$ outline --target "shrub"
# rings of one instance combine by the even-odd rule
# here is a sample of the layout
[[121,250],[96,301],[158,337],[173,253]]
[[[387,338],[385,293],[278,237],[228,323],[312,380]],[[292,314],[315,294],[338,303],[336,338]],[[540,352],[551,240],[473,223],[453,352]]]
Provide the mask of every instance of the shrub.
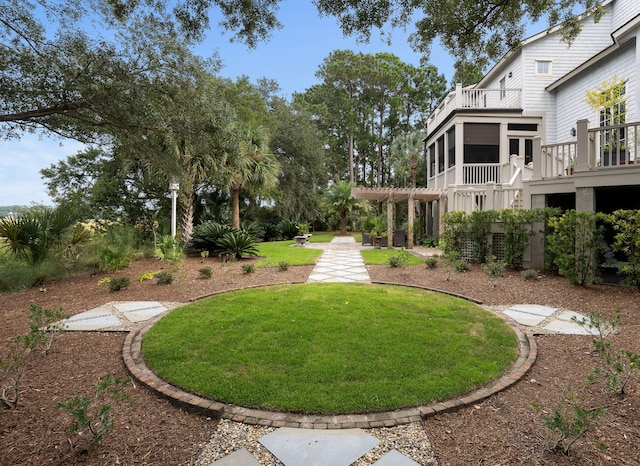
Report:
[[[552,451],[559,450],[568,455],[573,444],[591,430],[597,425],[597,419],[607,411],[604,407],[592,408],[592,409],[584,407],[581,403],[582,400],[578,399],[569,391],[569,401],[559,403],[553,407],[550,415],[541,417],[547,432],[547,448]],[[533,406],[539,411],[541,410],[535,405]]]
[[505,261],[508,266],[515,269],[522,267],[524,253],[530,242],[532,237],[535,233],[532,227],[533,222],[538,221],[542,221],[545,217],[545,210],[538,209],[532,210],[517,209],[519,210],[506,209],[500,212],[500,219],[504,228],[504,241]]
[[126,288],[130,285],[130,279],[127,277],[119,277],[115,278],[111,278],[109,282],[109,287],[110,291],[119,291]]
[[444,232],[443,234],[444,250],[445,254],[456,253],[460,256],[462,253],[464,242],[468,235],[469,225],[469,217],[465,212],[459,211],[453,211],[446,213],[445,218]]
[[425,261],[427,268],[432,269],[436,268],[438,264],[438,259],[435,257],[427,257]]
[[38,264],[44,261],[53,250],[70,241],[75,236],[77,243],[87,238],[88,234],[72,234],[72,230],[77,220],[75,214],[69,209],[60,207],[53,209],[45,207],[34,207],[23,211],[16,216],[0,219],[0,238],[4,238],[6,247],[15,257],[26,262],[31,265]]
[[595,282],[597,275],[597,264],[596,259],[602,237],[602,228],[596,226],[596,221],[601,215],[585,212],[578,212],[574,210],[570,210],[560,217],[554,217],[550,219],[549,224],[553,232],[547,237],[547,243],[551,253],[554,257],[554,262],[558,267],[559,273],[567,278],[571,284],[584,286]]
[[218,253],[217,241],[233,229],[230,225],[210,221],[202,223],[194,228],[190,245],[192,249],[209,251],[214,254]]
[[524,281],[525,280],[539,280],[539,274],[538,270],[534,269],[526,269],[521,271],[521,275]]
[[162,285],[166,284],[170,284],[173,282],[174,278],[173,273],[165,271],[162,271],[157,273],[155,277],[156,279],[156,283]]
[[263,236],[262,237],[263,241],[271,241],[275,240],[279,238],[281,234],[277,223],[269,222],[261,222],[260,226],[263,232]]
[[99,251],[99,259],[100,269],[104,271],[112,271],[117,272],[122,268],[126,267],[130,264],[127,251],[124,247],[113,246],[111,247],[105,247]]
[[260,223],[252,223],[242,222],[240,230],[243,232],[254,237],[259,242],[264,236],[264,231]]
[[388,262],[391,267],[398,268],[402,268],[408,264],[410,258],[410,254],[405,250],[403,249],[399,252],[389,257]]
[[184,246],[181,240],[177,238],[173,237],[169,235],[164,235],[160,240],[158,244],[158,250],[157,254],[160,259],[171,263],[175,263],[181,260],[184,256],[183,248]]
[[243,264],[241,268],[243,272],[243,273],[248,274],[254,273],[255,271],[255,264]]
[[240,259],[244,256],[258,256],[257,240],[252,236],[246,233],[239,231],[230,231],[217,241],[216,243],[222,254],[232,254],[236,259]]
[[607,221],[612,224],[615,232],[613,247],[613,251],[622,252],[626,257],[627,261],[619,263],[618,269],[618,273],[623,276],[623,283],[630,286],[634,286],[640,291],[640,210],[619,210],[606,217]]
[[429,235],[425,235],[421,240],[421,244],[425,247],[434,248],[438,247],[438,239],[434,237]]
[[278,223],[278,229],[282,238],[288,240],[292,239],[299,234],[298,225],[296,222],[288,220],[283,220]]
[[498,278],[502,277],[505,267],[505,263],[501,261],[496,261],[495,256],[491,256],[486,263],[482,264],[482,268],[484,272],[488,277],[492,279],[492,287],[494,287],[496,283]]
[[290,264],[286,261],[281,261],[278,263],[278,267],[280,271],[287,271],[289,268]]
[[29,288],[35,284],[37,280],[36,272],[36,268],[26,263],[26,262],[15,259],[10,259],[5,257],[0,260],[0,291],[16,291]]
[[199,277],[203,279],[207,279],[212,277],[212,268],[207,266],[199,269]]
[[94,388],[94,393],[92,397],[83,397],[77,396],[66,402],[59,402],[56,407],[68,413],[72,418],[69,428],[71,433],[82,435],[82,431],[87,431],[89,443],[96,448],[113,428],[114,406],[129,399],[127,394],[123,392],[122,388],[130,383],[130,379],[115,379],[112,375],[108,374],[97,382]]
[[492,226],[498,216],[497,211],[474,211],[468,218],[468,238],[473,241],[473,252],[472,257],[473,261],[480,263],[484,263],[487,259],[489,252],[489,239]]

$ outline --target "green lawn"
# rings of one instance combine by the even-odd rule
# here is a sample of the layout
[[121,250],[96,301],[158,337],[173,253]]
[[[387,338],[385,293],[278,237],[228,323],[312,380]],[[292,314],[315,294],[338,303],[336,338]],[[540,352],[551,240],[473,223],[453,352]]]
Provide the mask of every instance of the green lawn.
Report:
[[359,284],[305,284],[267,287],[221,294],[180,308],[163,317],[145,336],[142,350],[148,366],[162,378],[187,390],[215,400],[251,407],[309,413],[337,414],[371,412],[420,405],[469,391],[496,377],[512,364],[517,357],[518,343],[515,334],[503,320],[469,302],[442,294],[406,287]]
[[256,264],[257,267],[263,267],[276,266],[282,261],[286,262],[290,265],[311,265],[316,263],[323,251],[319,249],[315,249],[299,247],[294,247],[295,239],[288,241],[283,241],[263,242],[258,244],[258,256],[265,257]]
[[[401,253],[401,250],[396,249],[392,250],[386,249],[363,249],[361,251],[365,264],[370,265],[384,265],[388,264],[389,258],[397,255]],[[409,253],[409,261],[407,265],[425,265],[425,259]]]

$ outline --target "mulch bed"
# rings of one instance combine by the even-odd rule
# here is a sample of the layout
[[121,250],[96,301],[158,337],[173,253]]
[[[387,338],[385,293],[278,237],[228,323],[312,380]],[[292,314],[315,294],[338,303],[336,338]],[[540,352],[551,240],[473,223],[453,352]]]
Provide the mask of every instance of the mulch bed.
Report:
[[[426,419],[424,425],[441,465],[497,464],[593,464],[640,465],[640,398],[637,378],[631,383],[625,396],[619,397],[603,390],[602,383],[590,385],[584,381],[601,358],[593,352],[591,338],[578,336],[537,335],[538,360],[523,381],[480,404]],[[74,397],[90,395],[96,382],[104,375],[127,376],[120,354],[125,334],[116,332],[69,332],[59,336],[48,354],[38,354],[25,370],[20,403],[16,409],[0,412],[0,464],[89,464],[158,464],[185,465],[192,463],[217,427],[217,420],[184,411],[136,384],[126,390],[132,402],[116,406],[114,430],[104,439],[97,451],[82,452],[87,439],[68,434],[69,417],[55,405]],[[110,293],[107,285],[97,284],[102,275],[83,274],[38,288],[2,295],[0,301],[3,324],[0,328],[0,355],[5,351],[12,337],[27,332],[30,303],[57,310],[61,306],[67,315],[73,315],[111,301],[145,300],[180,302],[219,291],[269,284],[305,281],[313,267],[290,267],[288,271],[258,268],[254,274],[242,274],[241,263],[221,264],[213,259],[187,258],[172,285],[158,285],[153,281],[139,281],[135,278],[142,273],[160,269],[163,265],[155,260],[139,261],[112,276],[129,276],[132,284],[125,290]],[[371,266],[369,271],[373,280],[416,285],[451,291],[475,298],[488,305],[534,303],[569,309],[580,312],[602,311],[612,318],[618,308],[625,324],[612,339],[613,346],[640,353],[640,293],[633,289],[611,286],[572,287],[561,277],[545,276],[539,281],[524,281],[518,272],[508,272],[494,287],[478,266],[467,272],[449,276],[444,268]],[[568,388],[582,397],[584,406],[608,408],[597,428],[574,444],[569,457],[545,450],[545,431],[535,404],[547,412],[566,397]],[[209,264],[213,269],[213,278],[199,279],[198,269]]]

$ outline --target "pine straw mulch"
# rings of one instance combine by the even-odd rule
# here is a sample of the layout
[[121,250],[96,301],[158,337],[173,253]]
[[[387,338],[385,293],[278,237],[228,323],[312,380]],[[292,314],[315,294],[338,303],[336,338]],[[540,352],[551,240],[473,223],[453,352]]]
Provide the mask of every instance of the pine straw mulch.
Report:
[[[440,465],[581,464],[640,465],[640,397],[637,377],[630,386],[627,395],[619,397],[602,390],[602,384],[589,385],[584,381],[601,358],[593,352],[590,337],[553,335],[538,335],[538,360],[523,381],[479,404],[427,419],[423,426],[434,447]],[[90,396],[96,382],[107,373],[119,378],[127,376],[120,353],[125,336],[122,332],[69,332],[59,336],[48,354],[39,355],[26,369],[18,408],[0,412],[0,464],[102,465],[107,464],[187,465],[193,462],[216,428],[217,420],[186,412],[135,384],[125,390],[133,402],[117,405],[113,431],[105,438],[97,452],[82,452],[87,437],[69,436],[69,417],[55,405],[77,395]],[[132,284],[125,290],[111,293],[106,285],[98,285],[99,276],[85,274],[37,288],[1,296],[0,354],[4,353],[12,337],[28,331],[29,304],[34,304],[53,309],[63,307],[66,315],[73,315],[111,301],[150,300],[168,302],[182,302],[218,291],[258,285],[304,281],[313,267],[291,267],[286,272],[276,268],[260,269],[250,275],[242,274],[241,263],[221,264],[212,259],[188,258],[172,285],[158,285],[153,281],[139,281],[135,278],[142,273],[159,269],[162,265],[153,259],[136,262],[113,276],[129,276]],[[611,318],[618,308],[625,324],[612,340],[614,346],[640,353],[640,294],[634,289],[610,286],[572,287],[562,277],[544,276],[538,281],[524,281],[518,272],[509,272],[494,286],[476,265],[468,272],[448,276],[445,268],[370,266],[369,271],[373,280],[419,285],[464,294],[493,306],[529,303],[542,304],[581,312],[602,311]],[[597,428],[574,444],[569,457],[545,450],[545,431],[534,403],[547,412],[566,397],[568,389],[583,397],[583,406],[608,408]],[[204,265],[212,265],[213,278],[198,279],[198,269]]]

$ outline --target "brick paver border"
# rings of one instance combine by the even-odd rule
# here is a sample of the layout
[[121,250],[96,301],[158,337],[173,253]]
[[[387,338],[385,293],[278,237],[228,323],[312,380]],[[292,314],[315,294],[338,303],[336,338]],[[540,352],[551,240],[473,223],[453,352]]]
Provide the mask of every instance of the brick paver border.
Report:
[[[537,347],[533,334],[525,330],[514,321],[501,314],[493,312],[508,323],[516,333],[519,343],[519,357],[507,372],[484,387],[459,397],[413,408],[376,413],[347,415],[324,416],[306,415],[251,409],[210,400],[188,393],[162,380],[146,366],[141,353],[141,345],[144,335],[163,315],[157,316],[140,329],[132,330],[127,336],[123,346],[122,355],[126,366],[131,375],[143,385],[187,410],[200,413],[216,418],[222,418],[245,423],[266,426],[323,429],[367,428],[388,427],[419,421],[439,413],[454,411],[479,402],[511,386],[523,378],[535,362],[537,355]],[[459,295],[456,296],[481,304],[479,301]],[[443,292],[422,287],[418,287],[426,290]],[[407,286],[395,283],[394,285]]]

